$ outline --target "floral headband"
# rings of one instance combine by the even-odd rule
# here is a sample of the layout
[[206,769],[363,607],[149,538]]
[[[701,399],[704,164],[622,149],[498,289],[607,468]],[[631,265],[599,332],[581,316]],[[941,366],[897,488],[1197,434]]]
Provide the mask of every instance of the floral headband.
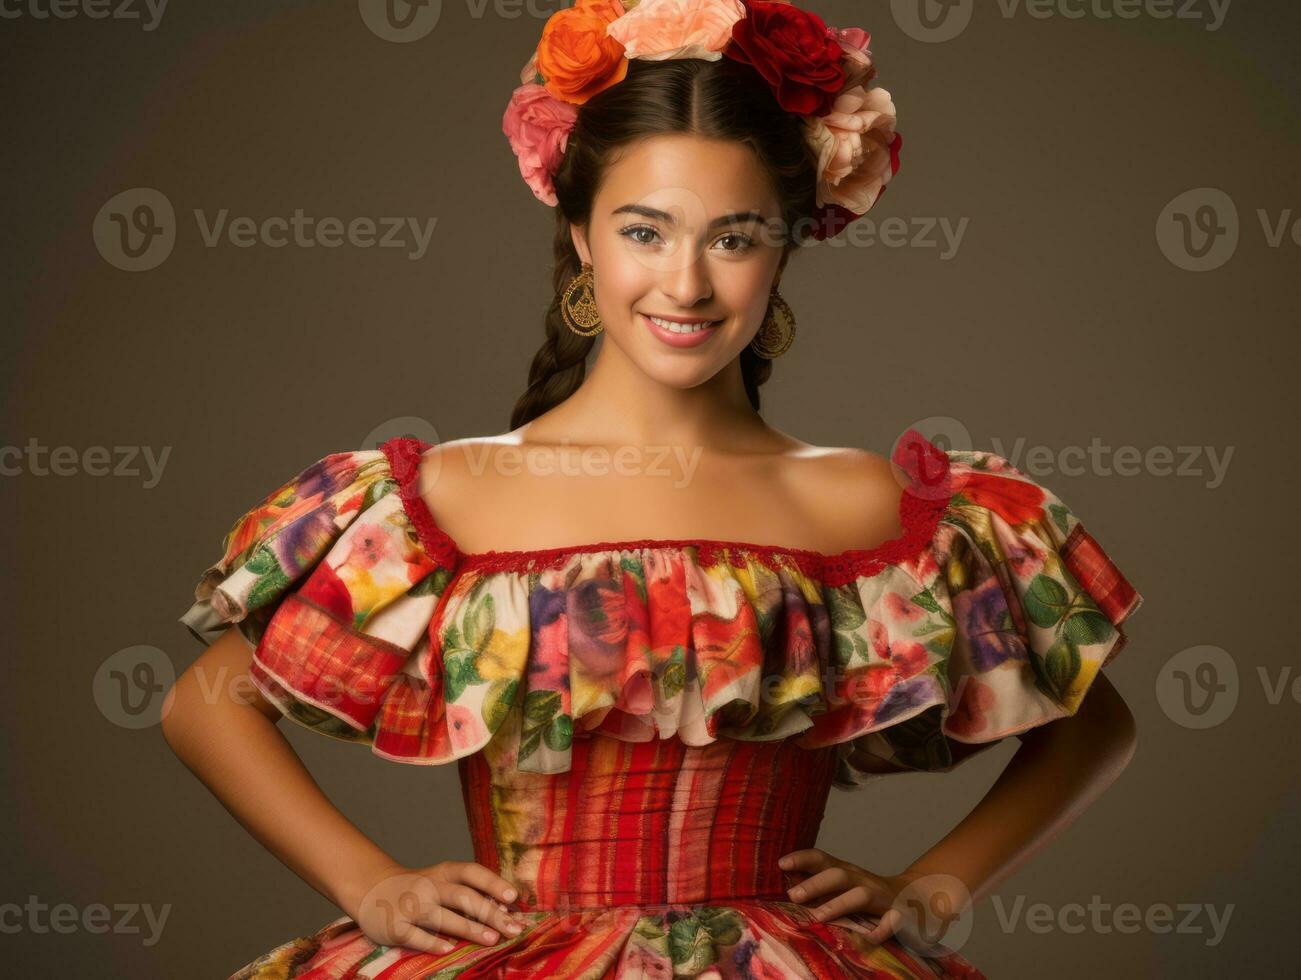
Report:
[[832,237],[875,205],[898,168],[902,137],[895,132],[897,113],[888,90],[864,87],[877,74],[868,47],[871,35],[859,28],[837,29],[787,0],[576,0],[573,6],[556,11],[547,19],[538,48],[524,67],[503,118],[503,130],[518,160],[521,174],[537,198],[553,208],[558,203],[552,181],[577,120],[577,106],[626,78],[629,58],[656,61],[687,57],[715,61],[724,56],[753,66],[770,85],[781,107],[803,118],[805,136],[819,160],[813,236],[820,240]]

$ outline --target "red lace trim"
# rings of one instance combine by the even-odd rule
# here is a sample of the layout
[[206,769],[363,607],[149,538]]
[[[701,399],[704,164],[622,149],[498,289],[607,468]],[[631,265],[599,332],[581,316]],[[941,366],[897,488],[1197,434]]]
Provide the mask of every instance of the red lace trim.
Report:
[[575,555],[647,549],[694,548],[696,561],[705,568],[724,560],[741,569],[753,558],[772,568],[793,567],[828,586],[837,586],[879,573],[885,568],[915,557],[929,544],[954,491],[947,455],[914,430],[907,430],[892,458],[913,480],[900,496],[898,513],[902,532],[899,536],[867,549],[849,549],[833,555],[807,549],[729,540],[700,538],[611,540],[541,549],[463,553],[450,536],[440,529],[417,487],[420,456],[432,446],[417,439],[398,437],[383,444],[405,506],[424,548],[442,565],[491,572],[521,572],[561,567]]
[[433,445],[412,437],[395,437],[382,444],[381,448],[388,460],[391,471],[398,483],[398,491],[408,515],[426,552],[442,567],[453,569],[459,564],[461,553],[454,540],[439,527],[419,491],[419,466],[422,455]]

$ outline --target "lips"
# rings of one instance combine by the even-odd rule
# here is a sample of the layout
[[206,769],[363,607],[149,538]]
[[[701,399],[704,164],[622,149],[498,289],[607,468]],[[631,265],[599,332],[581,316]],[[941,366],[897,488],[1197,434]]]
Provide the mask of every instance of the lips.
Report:
[[[717,332],[722,321],[697,321],[697,325],[655,318],[645,314],[639,314],[640,319],[655,338],[670,347],[681,348],[693,347],[708,342]],[[711,325],[699,325],[706,322]]]

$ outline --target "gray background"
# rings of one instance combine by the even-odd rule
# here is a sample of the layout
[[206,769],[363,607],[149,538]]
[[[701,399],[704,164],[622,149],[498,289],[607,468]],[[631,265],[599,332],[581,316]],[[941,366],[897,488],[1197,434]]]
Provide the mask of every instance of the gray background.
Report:
[[[171,906],[160,943],[146,948],[140,934],[18,930],[3,937],[6,969],[32,975],[224,976],[256,955],[340,914],[251,839],[173,756],[154,726],[130,731],[96,707],[96,672],[108,658],[138,644],[158,647],[179,673],[200,651],[177,619],[234,518],[312,460],[361,443],[395,419],[417,418],[443,439],[504,431],[539,341],[550,280],[552,213],[528,192],[500,129],[501,114],[543,22],[445,2],[436,28],[419,42],[388,43],[366,28],[356,3],[172,2],[154,31],[133,20],[5,18],[4,330],[0,335],[7,445],[169,448],[163,476],[44,475],[22,462],[3,480],[10,642],[0,699],[6,717],[0,831],[10,848],[1,902]],[[801,331],[762,392],[769,420],[811,442],[886,450],[904,426],[937,415],[968,430],[973,446],[1050,445],[1211,446],[1234,453],[1222,484],[1200,475],[1042,472],[1146,597],[1126,651],[1107,671],[1139,717],[1139,753],[1115,786],[1062,837],[997,890],[1001,904],[1133,903],[1144,911],[1194,902],[1233,908],[1224,941],[1209,947],[1204,913],[1187,932],[1005,928],[992,901],[981,903],[963,953],[992,977],[1199,976],[1289,972],[1297,877],[1296,699],[1271,705],[1259,677],[1295,661],[1293,385],[1298,244],[1268,246],[1258,218],[1300,206],[1296,5],[1238,0],[1218,31],[1190,19],[1004,16],[998,3],[981,1],[962,34],[941,44],[909,35],[886,2],[809,1],[829,23],[871,29],[880,78],[899,104],[904,166],[872,217],[969,222],[959,251],[946,261],[935,246],[816,247],[796,257],[782,284]],[[399,766],[286,723],[283,727],[329,796],[394,855],[413,864],[471,855],[454,767]],[[900,870],[974,805],[1014,750],[1008,742],[950,776],[900,775],[832,800],[819,846],[883,874]],[[191,212],[438,217],[430,252],[416,262],[394,249],[204,246]],[[179,217],[175,251],[149,272],[122,272],[96,251],[91,226],[105,201],[136,186],[163,191]],[[1179,194],[1205,186],[1225,191],[1241,214],[1238,251],[1222,268],[1198,273],[1179,269],[1158,246],[1158,215]],[[1236,709],[1207,731],[1183,726],[1157,701],[1170,657],[1202,644],[1227,650],[1242,682]]]

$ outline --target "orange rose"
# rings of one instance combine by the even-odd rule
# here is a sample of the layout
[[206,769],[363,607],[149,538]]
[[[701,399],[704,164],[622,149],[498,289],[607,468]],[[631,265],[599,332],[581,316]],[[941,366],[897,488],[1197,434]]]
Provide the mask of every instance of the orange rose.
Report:
[[574,6],[557,11],[547,21],[536,53],[536,69],[545,81],[545,87],[555,98],[581,106],[597,93],[618,83],[626,77],[628,64],[622,43],[606,34],[608,25],[626,12],[622,0],[577,0]]

